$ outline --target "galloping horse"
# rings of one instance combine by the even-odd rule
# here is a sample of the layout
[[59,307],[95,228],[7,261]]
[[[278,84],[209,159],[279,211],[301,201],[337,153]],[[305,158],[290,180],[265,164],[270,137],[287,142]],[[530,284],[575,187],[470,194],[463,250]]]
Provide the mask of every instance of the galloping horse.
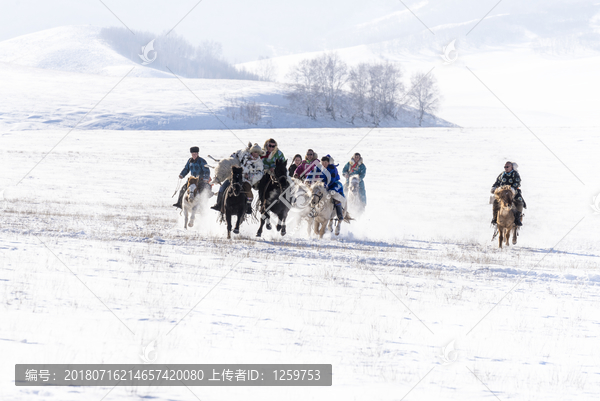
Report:
[[[332,227],[336,214],[331,197],[323,182],[316,182],[311,187],[311,210],[309,215],[312,219],[313,230],[321,239],[324,234],[326,226],[328,225],[330,231],[333,231]],[[345,222],[349,223],[352,219],[345,209],[343,212]],[[341,223],[339,220],[335,231],[335,235],[339,235]]]
[[197,209],[201,202],[201,194],[206,185],[199,177],[191,176],[188,178],[187,189],[182,202],[184,217],[184,228],[187,229],[187,227],[193,227],[196,213]]
[[237,215],[237,219],[235,229],[233,230],[234,234],[239,234],[239,226],[245,220],[246,202],[246,195],[243,190],[243,167],[232,166],[231,171],[230,184],[224,195],[224,200],[221,212],[221,219],[224,213],[227,224],[227,238],[231,239],[232,224],[231,220],[233,215]]
[[364,213],[365,206],[361,199],[360,194],[360,178],[356,175],[352,175],[349,180],[348,203],[348,209],[352,211],[354,215],[358,215]]
[[517,227],[515,224],[515,218],[514,211],[515,209],[513,201],[514,194],[509,185],[505,185],[496,189],[494,194],[500,205],[500,209],[496,217],[497,223],[497,228],[499,235],[499,247],[502,248],[504,241],[506,246],[509,246],[511,231],[513,232],[513,239],[512,241],[513,245],[517,243]]
[[268,230],[272,229],[271,225],[269,212],[273,212],[278,217],[279,221],[276,227],[282,236],[286,235],[286,219],[289,212],[289,202],[281,200],[280,196],[286,192],[290,185],[288,181],[287,160],[277,160],[273,174],[266,174],[267,179],[261,180],[258,190],[260,195],[259,200],[261,216],[260,226],[257,232],[256,236],[261,237],[265,223]]

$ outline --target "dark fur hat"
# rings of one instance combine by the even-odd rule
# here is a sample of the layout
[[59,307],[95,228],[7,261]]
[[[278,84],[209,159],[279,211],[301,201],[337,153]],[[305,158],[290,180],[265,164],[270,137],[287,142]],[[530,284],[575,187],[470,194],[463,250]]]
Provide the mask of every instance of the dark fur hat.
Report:
[[194,146],[190,148],[190,153],[198,153],[199,151],[199,147],[195,146]]

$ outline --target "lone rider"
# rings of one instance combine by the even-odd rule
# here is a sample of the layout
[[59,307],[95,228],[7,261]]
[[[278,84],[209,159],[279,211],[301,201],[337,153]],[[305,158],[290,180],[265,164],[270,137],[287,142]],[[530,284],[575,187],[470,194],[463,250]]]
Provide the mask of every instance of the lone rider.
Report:
[[366,193],[364,181],[364,178],[366,174],[366,167],[363,162],[363,160],[360,153],[356,152],[351,159],[343,168],[343,174],[346,179],[345,186],[348,187],[350,177],[354,176],[358,176],[360,180],[359,183],[359,193],[361,201],[366,206]]
[[[343,188],[337,168],[338,165],[333,164],[333,159],[329,154],[321,158],[321,165],[315,167],[314,172],[316,176],[320,176],[322,181],[325,183],[325,187],[329,192],[333,199],[338,220],[340,223],[344,220],[343,213],[343,209],[346,203],[346,200],[344,195]],[[327,170],[328,174],[323,172]]]
[[[522,226],[521,217],[524,206],[526,209],[526,204],[522,197],[522,194],[520,189],[521,181],[520,175],[517,170],[519,166],[514,162],[507,161],[504,166],[504,172],[499,175],[496,180],[491,189],[491,193],[494,194],[496,189],[500,187],[500,186],[509,185],[514,192],[513,201],[516,209],[515,212],[515,226]],[[491,223],[495,226],[497,223],[497,215],[500,209],[500,204],[496,198],[493,203],[493,219]]]
[[[248,148],[239,150],[232,155],[232,157],[236,157],[243,169],[243,190],[246,194],[247,199],[246,214],[252,214],[252,204],[253,198],[252,187],[256,185],[261,179],[264,173],[264,167],[260,156],[264,154],[263,151],[257,143]],[[230,186],[230,181],[226,180],[221,186],[219,190],[216,204],[210,208],[221,212],[223,204],[225,191]]]
[[[210,175],[210,171],[205,160],[198,156],[199,151],[199,147],[194,146],[190,148],[191,158],[187,162],[184,168],[180,173],[179,178],[182,179],[189,173],[193,176],[199,177],[203,182],[202,190],[211,186],[208,184],[211,180]],[[187,189],[187,181],[182,187],[180,191],[177,203],[173,204],[173,207],[182,208],[182,199]]]

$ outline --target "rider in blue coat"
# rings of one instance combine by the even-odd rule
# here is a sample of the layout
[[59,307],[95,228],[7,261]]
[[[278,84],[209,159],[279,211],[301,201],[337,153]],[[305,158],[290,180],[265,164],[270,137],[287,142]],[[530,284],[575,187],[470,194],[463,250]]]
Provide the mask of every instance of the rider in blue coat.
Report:
[[[337,168],[338,165],[332,164],[332,159],[330,155],[327,155],[321,158],[321,165],[316,167],[315,172],[321,176],[321,180],[324,182],[325,186],[328,191],[335,191],[331,194],[334,201],[336,213],[339,221],[343,220],[343,215],[342,210],[345,203],[345,198],[341,181]],[[324,174],[324,170],[327,170],[328,174]]]
[[[184,168],[180,173],[179,178],[182,179],[189,173],[193,176],[198,177],[204,182],[204,188],[209,187],[210,177],[210,171],[205,160],[198,156],[199,151],[199,147],[195,146],[190,148],[191,157],[188,160]],[[178,202],[172,205],[178,208],[182,208],[182,200],[186,190],[187,190],[187,181],[182,187],[179,195]]]

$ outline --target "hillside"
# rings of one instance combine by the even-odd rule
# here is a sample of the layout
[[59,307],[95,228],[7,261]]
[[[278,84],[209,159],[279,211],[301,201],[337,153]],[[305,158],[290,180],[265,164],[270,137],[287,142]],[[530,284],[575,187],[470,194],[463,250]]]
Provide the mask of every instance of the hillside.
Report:
[[[212,129],[351,127],[347,122],[323,119],[315,121],[287,111],[286,87],[281,84],[257,81],[214,79],[176,79],[173,75],[135,63],[120,55],[99,37],[100,29],[95,27],[61,27],[0,42],[0,73],[3,77],[0,88],[4,96],[0,100],[0,122],[4,130],[27,129],[46,129],[50,127],[71,128],[106,95],[110,93],[77,127],[81,129]],[[234,110],[253,102],[261,107],[261,119],[252,123],[234,116]],[[408,119],[386,122],[381,126],[417,126],[416,119]],[[424,121],[424,126],[453,126],[450,122],[428,116]],[[115,87],[128,72],[127,78]]]

